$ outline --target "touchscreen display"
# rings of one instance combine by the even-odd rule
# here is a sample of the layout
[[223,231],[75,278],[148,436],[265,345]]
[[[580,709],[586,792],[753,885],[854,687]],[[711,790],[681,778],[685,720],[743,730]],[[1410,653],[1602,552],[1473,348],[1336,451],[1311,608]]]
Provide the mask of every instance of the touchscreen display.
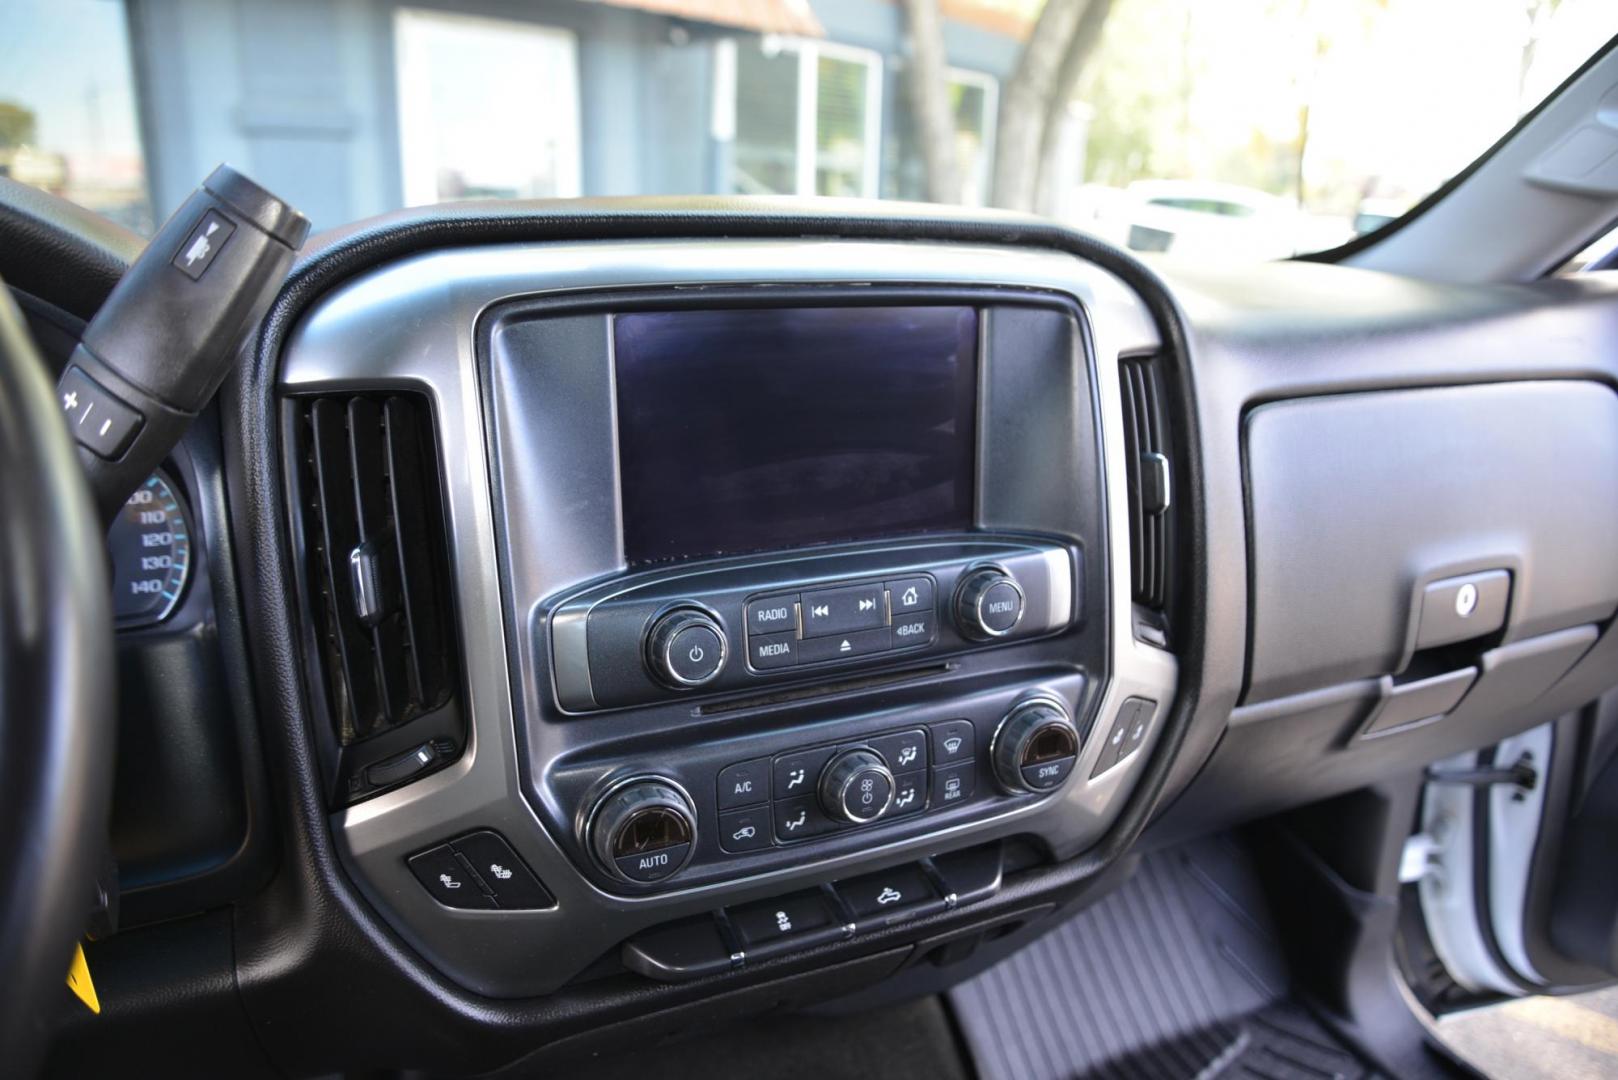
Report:
[[977,367],[977,312],[971,307],[861,307],[704,310],[621,314],[613,319],[625,550],[629,562],[637,564],[968,527],[972,521]]

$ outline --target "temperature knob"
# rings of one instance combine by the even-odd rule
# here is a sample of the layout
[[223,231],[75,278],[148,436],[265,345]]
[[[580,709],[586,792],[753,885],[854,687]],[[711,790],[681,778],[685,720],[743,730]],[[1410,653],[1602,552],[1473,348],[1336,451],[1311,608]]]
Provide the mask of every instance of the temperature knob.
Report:
[[991,749],[991,759],[996,777],[1004,788],[1010,793],[1028,793],[1054,790],[1066,780],[1076,763],[1079,746],[1078,734],[1065,708],[1054,700],[1036,699],[1019,705],[1003,720],[994,737]]
[[822,775],[819,787],[820,800],[826,812],[834,819],[857,824],[873,821],[882,816],[890,806],[894,790],[894,778],[882,758],[873,751],[858,749],[841,753],[827,765]]
[[696,837],[695,818],[689,802],[680,790],[667,781],[654,777],[632,781],[609,794],[593,811],[587,839],[602,865],[620,879],[640,883],[651,883],[669,877],[683,868],[690,859]]
[[712,681],[721,672],[728,654],[728,645],[724,629],[715,618],[700,608],[680,608],[658,618],[647,635],[646,663],[655,679],[674,688],[696,687]]

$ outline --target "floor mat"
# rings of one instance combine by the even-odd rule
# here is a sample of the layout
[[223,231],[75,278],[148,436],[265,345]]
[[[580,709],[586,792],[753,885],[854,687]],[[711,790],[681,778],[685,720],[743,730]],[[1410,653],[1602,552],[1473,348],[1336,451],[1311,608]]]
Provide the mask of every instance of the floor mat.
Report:
[[1147,856],[1136,874],[1121,888],[1022,951],[951,992],[950,1001],[983,1080],[1070,1080],[1081,1077],[1358,1077],[1368,1075],[1362,1064],[1290,996],[1286,970],[1257,881],[1241,848],[1230,838],[1218,838]]

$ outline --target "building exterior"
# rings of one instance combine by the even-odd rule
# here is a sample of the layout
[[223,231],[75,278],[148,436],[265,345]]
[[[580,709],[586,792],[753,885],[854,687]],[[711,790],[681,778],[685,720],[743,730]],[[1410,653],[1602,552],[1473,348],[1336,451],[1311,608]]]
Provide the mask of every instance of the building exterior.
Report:
[[[771,193],[913,198],[925,196],[913,120],[905,98],[903,12],[887,0],[421,0],[71,0],[122,22],[150,219],[161,220],[218,161],[229,161],[288,198],[322,228],[394,208],[454,198],[697,193]],[[977,0],[950,0],[943,9],[966,202],[985,202],[999,85],[1015,65],[1026,24]]]

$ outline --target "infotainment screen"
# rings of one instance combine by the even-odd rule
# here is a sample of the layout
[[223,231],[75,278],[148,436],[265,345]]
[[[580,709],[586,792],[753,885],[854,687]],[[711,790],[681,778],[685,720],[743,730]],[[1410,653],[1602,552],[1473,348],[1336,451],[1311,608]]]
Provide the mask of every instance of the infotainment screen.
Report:
[[625,557],[637,564],[968,527],[972,521],[977,371],[977,312],[968,306],[691,310],[619,314],[614,329]]

